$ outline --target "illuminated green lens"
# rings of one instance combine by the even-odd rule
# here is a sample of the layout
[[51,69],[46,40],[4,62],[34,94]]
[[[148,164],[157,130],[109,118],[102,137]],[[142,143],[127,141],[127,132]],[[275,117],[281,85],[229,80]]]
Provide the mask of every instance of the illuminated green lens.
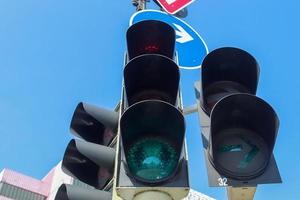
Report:
[[174,147],[170,144],[164,141],[159,138],[146,138],[138,141],[131,146],[128,152],[127,161],[128,166],[131,172],[137,177],[150,181],[157,181],[165,178],[172,174],[175,169],[177,165],[178,158],[178,154]]

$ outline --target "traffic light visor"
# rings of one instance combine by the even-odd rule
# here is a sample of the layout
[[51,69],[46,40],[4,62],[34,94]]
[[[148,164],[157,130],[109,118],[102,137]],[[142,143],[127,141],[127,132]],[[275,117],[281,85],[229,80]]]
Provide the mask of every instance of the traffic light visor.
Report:
[[67,186],[64,184],[62,184],[57,191],[55,198],[55,200],[69,200],[67,192]]
[[213,51],[208,54],[203,61],[201,70],[202,92],[202,106],[208,115],[210,113],[213,107],[221,98],[230,94],[239,93],[247,93],[255,95],[257,87],[259,75],[259,66],[257,62],[254,57],[247,52],[243,50],[237,48],[229,47],[223,47],[225,48],[220,48]]
[[54,200],[84,200],[82,199],[91,200],[111,200],[112,198],[112,196],[110,192],[103,191],[90,188],[84,188],[72,185],[66,184],[62,184],[57,191],[56,195]]
[[73,139],[69,143],[66,149],[62,163],[62,170],[67,174],[87,184],[100,189],[104,187],[111,179],[113,175],[114,157],[114,150],[108,147],[103,146],[91,143]]
[[70,128],[72,133],[77,136],[89,142],[92,142],[98,144],[105,145],[107,146],[112,140],[115,136],[118,123],[118,113],[116,112],[96,107],[96,106],[80,102],[77,106],[74,112],[71,122]]
[[120,124],[122,141],[128,169],[135,178],[143,182],[152,183],[157,183],[162,182],[170,178],[175,172],[177,168],[180,156],[182,151],[185,131],[185,125],[184,118],[180,111],[175,107],[165,102],[157,100],[146,100],[133,105],[126,110],[122,116]]
[[166,56],[171,59],[173,59],[174,50],[175,46],[175,30],[169,25],[163,22],[155,20],[145,20],[132,25],[127,31],[127,42],[128,56],[130,60],[140,55],[145,54],[160,54]]
[[179,69],[176,63],[172,60],[164,56],[155,54],[148,54],[137,57],[129,62],[125,67],[124,72],[124,80],[126,95],[129,106],[135,103],[143,100],[152,99],[156,99],[164,101],[169,103],[173,105],[176,103],[179,85],[179,77],[180,79]]
[[243,180],[256,177],[263,173],[267,166],[271,156],[275,144],[279,123],[278,117],[271,106],[261,99],[253,95],[247,94],[234,94],[225,97],[218,102],[212,110],[211,119],[211,129],[209,145],[209,157],[214,167],[228,177]]

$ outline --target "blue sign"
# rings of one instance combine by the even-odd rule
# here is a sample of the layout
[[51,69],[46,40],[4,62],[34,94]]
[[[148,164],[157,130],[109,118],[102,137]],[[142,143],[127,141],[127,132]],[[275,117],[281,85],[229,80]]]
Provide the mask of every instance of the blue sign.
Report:
[[189,69],[197,69],[201,67],[202,61],[207,54],[208,50],[207,46],[204,41],[201,37],[192,27],[182,20],[178,18],[161,11],[153,10],[145,10],[138,12],[133,15],[130,20],[130,26],[138,22],[146,20],[157,20],[162,21],[169,24],[175,29],[176,33],[176,49],[178,57],[178,64],[180,68]]

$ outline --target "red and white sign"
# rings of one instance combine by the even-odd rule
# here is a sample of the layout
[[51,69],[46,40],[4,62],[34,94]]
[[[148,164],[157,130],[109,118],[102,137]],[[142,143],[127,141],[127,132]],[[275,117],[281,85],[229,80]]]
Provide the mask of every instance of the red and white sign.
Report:
[[157,0],[157,1],[163,8],[166,12],[170,14],[174,14],[176,13],[194,1],[195,0]]

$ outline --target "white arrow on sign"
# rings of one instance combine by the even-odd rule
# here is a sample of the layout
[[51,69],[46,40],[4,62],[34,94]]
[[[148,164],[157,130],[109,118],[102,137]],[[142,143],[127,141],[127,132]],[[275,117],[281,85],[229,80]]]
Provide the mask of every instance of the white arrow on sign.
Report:
[[180,37],[175,40],[180,43],[185,43],[193,40],[193,39],[180,25],[173,23],[173,25],[179,30],[176,30],[176,35]]

